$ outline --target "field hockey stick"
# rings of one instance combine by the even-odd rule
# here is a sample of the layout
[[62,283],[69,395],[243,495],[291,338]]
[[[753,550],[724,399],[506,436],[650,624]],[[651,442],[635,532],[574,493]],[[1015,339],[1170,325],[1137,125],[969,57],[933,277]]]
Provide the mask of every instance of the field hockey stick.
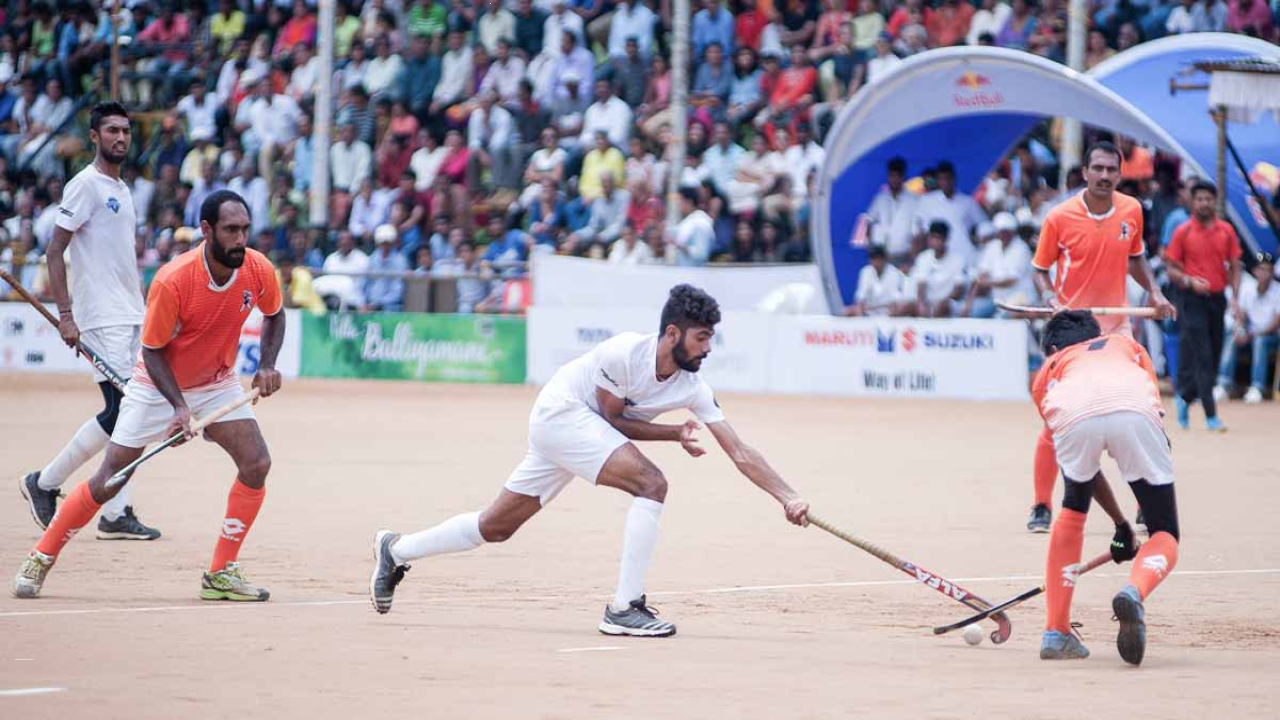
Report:
[[[184,439],[184,433],[179,431],[117,472],[105,482],[106,487],[110,488],[125,481],[136,468],[151,458],[168,448],[178,443]],[[260,390],[255,387],[240,397],[216,410],[204,418],[191,423],[190,427],[193,438],[206,427],[218,421],[223,417],[246,404],[256,400],[259,396]]]
[[[1045,592],[1046,587],[1041,585],[1004,602],[958,622],[949,625],[933,628],[933,634],[938,635],[966,627],[971,624],[984,620],[996,613],[1001,612],[1033,598]],[[1086,563],[1069,566],[1077,577],[1093,570],[1100,566],[1112,561],[1111,553],[1107,552],[1096,557]]]
[[876,545],[857,538],[837,528],[811,511],[806,515],[810,523],[870,554],[907,574],[923,584],[936,590],[949,598],[978,611],[985,612],[997,625],[997,629],[991,633],[990,638],[993,644],[1001,644],[1008,640],[1012,631],[1011,623],[1005,614],[998,609],[993,609],[991,604],[956,584],[919,566],[899,558]]
[[[1118,307],[1103,307],[1081,308],[1097,316],[1123,316],[1151,318],[1156,316],[1156,309],[1149,307],[1133,307],[1122,306]],[[1000,309],[1008,312],[1047,317],[1060,311],[1046,306],[1028,306],[996,301],[995,305]]]
[[[75,350],[84,357],[121,393],[125,393],[127,381],[105,362],[100,354],[88,346],[82,341],[78,341]],[[7,271],[0,269],[0,278],[10,285],[22,298],[38,310],[56,329],[60,323],[41,302],[32,295]]]

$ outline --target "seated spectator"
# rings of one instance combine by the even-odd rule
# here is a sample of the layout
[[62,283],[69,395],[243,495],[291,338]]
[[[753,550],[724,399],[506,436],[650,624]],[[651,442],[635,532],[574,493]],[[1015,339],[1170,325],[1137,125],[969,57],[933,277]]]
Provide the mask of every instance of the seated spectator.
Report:
[[948,251],[948,237],[950,229],[945,221],[935,221],[930,224],[927,235],[928,248],[917,257],[911,272],[910,277],[915,289],[917,305],[916,312],[919,317],[949,317],[953,314],[953,308],[963,293],[966,264],[960,256]]
[[572,36],[576,45],[581,46],[585,44],[585,39],[583,18],[576,13],[566,9],[567,0],[551,0],[550,5],[551,10],[544,23],[542,44],[544,48],[553,48],[561,46],[565,35]]
[[726,122],[721,121],[714,124],[714,144],[702,154],[702,168],[706,178],[712,182],[719,193],[727,194],[736,176],[738,168],[746,152],[743,148],[733,142],[731,130]]
[[365,180],[371,178],[372,152],[368,144],[356,138],[356,126],[351,123],[345,123],[339,127],[339,141],[330,147],[330,161],[332,181],[331,215],[337,223],[345,222],[351,203],[351,196]]
[[235,116],[234,126],[247,153],[258,157],[259,174],[270,182],[273,175],[273,161],[298,135],[298,126],[302,113],[296,102],[287,95],[273,92],[267,76],[252,77],[249,86],[253,88],[253,95],[240,103]]
[[915,309],[916,303],[910,292],[910,286],[906,276],[896,267],[888,262],[888,255],[883,247],[873,246],[868,251],[868,264],[860,271],[854,304],[846,309],[846,315],[851,316],[882,317],[904,315],[909,315]]
[[888,163],[886,184],[873,199],[867,214],[870,224],[870,241],[873,246],[884,248],[891,262],[896,265],[908,265],[913,251],[914,229],[913,225],[916,215],[917,196],[905,187],[907,163],[902,157],[894,157]]
[[587,108],[583,116],[583,126],[578,138],[578,149],[585,154],[594,144],[596,132],[602,131],[606,133],[611,144],[617,148],[626,147],[629,138],[632,121],[632,112],[625,102],[613,94],[613,88],[607,80],[601,79],[595,82],[595,102]]
[[755,52],[748,46],[740,46],[734,57],[734,73],[727,102],[726,117],[732,128],[753,120],[755,115],[763,106],[763,97],[761,93],[761,78],[764,74],[757,67]]
[[[782,27],[779,39],[781,44],[785,47],[800,45],[807,47],[813,40],[816,33],[817,22],[819,18],[819,9],[817,3],[800,0],[784,0],[780,3],[775,0],[775,13],[778,9],[776,5],[781,4],[781,23]],[[760,52],[764,53],[765,49],[763,46]]]
[[590,105],[590,100],[580,93],[579,75],[571,70],[561,78],[565,89],[563,95],[555,96],[548,104],[552,124],[566,145],[571,147],[582,131],[585,112]]
[[628,187],[630,199],[626,212],[626,222],[636,230],[638,235],[643,235],[651,225],[662,223],[664,210],[662,201],[653,194],[648,184],[640,180],[634,180]]
[[669,111],[672,79],[667,61],[661,54],[655,54],[650,61],[650,67],[644,99],[641,105],[637,108],[636,119],[637,124],[645,135],[652,139],[656,139],[665,127],[670,126],[671,116]]
[[891,70],[903,61],[893,51],[891,37],[886,33],[881,33],[874,46],[874,55],[866,62],[866,82],[871,83],[875,82],[886,75]]
[[629,38],[626,43],[624,56],[612,58],[610,69],[610,80],[618,97],[634,110],[643,104],[647,88],[648,65],[645,59],[640,55],[638,41],[634,38]]
[[562,181],[567,154],[558,144],[558,135],[555,129],[550,127],[543,130],[540,137],[541,146],[531,154],[522,176],[527,187],[520,198],[521,207],[528,207],[541,195],[544,182],[551,179],[557,186]]
[[484,11],[477,21],[476,34],[478,41],[489,53],[496,53],[498,44],[505,40],[509,42],[515,35],[516,18],[510,11],[502,7],[501,0],[485,0],[484,5]]
[[724,189],[729,201],[729,209],[733,214],[758,213],[761,209],[761,202],[766,192],[774,186],[777,178],[786,172],[786,166],[782,154],[768,149],[764,134],[758,133],[752,137],[751,150],[742,154],[737,164],[733,178]]
[[622,181],[625,173],[625,162],[620,151],[611,144],[607,131],[601,128],[595,133],[596,141],[595,146],[584,158],[578,184],[579,194],[585,203],[590,203],[601,195],[604,175],[611,175],[615,186]]
[[519,104],[519,93],[521,81],[525,79],[526,63],[511,52],[511,41],[504,36],[497,41],[495,51],[496,55],[480,85],[480,93],[496,92],[502,103],[509,108]]
[[776,128],[787,127],[805,114],[815,101],[817,78],[816,71],[809,65],[804,46],[798,44],[792,47],[790,67],[780,72],[768,98],[768,105],[755,119],[756,126],[763,129],[771,139],[775,136]]
[[1240,284],[1240,293],[1233,316],[1234,328],[1224,347],[1219,370],[1217,386],[1214,391],[1216,399],[1223,400],[1234,385],[1238,352],[1252,344],[1251,383],[1244,397],[1246,403],[1253,404],[1261,402],[1266,384],[1268,364],[1280,348],[1280,287],[1274,277],[1275,265],[1273,256],[1264,252],[1258,254],[1257,262],[1252,271],[1254,282],[1244,279]]
[[628,222],[623,225],[619,237],[613,244],[609,251],[608,263],[618,265],[631,265],[652,263],[653,253],[649,246],[640,241],[636,228]]
[[481,172],[487,169],[491,173],[493,187],[513,190],[518,186],[519,170],[515,144],[517,138],[513,119],[509,111],[498,103],[498,93],[490,91],[481,95],[479,104],[468,120],[470,178],[467,184],[475,189],[480,186]]
[[245,158],[241,160],[237,175],[227,183],[227,188],[240,195],[246,202],[250,211],[251,231],[257,233],[267,229],[270,223],[269,212],[269,205],[270,201],[268,185],[264,179],[258,176],[255,162],[250,158]]
[[442,58],[442,68],[440,82],[436,85],[427,116],[434,117],[442,116],[446,110],[467,99],[466,90],[473,83],[474,63],[470,46],[464,44],[464,34],[455,31],[448,34],[448,50]]
[[287,250],[274,253],[272,257],[277,268],[277,277],[280,287],[284,307],[302,309],[314,314],[323,314],[327,309],[323,300],[314,288],[314,278],[306,266],[298,265],[293,253]]
[[541,53],[543,49],[543,33],[548,14],[541,9],[533,7],[533,0],[518,0],[514,12],[515,18],[514,43],[517,54],[527,62]]
[[406,263],[416,254],[417,248],[426,243],[422,225],[414,221],[413,216],[414,205],[410,202],[403,200],[396,200],[391,206],[386,223],[395,228],[398,236],[400,254],[404,256]]
[[456,292],[457,302],[456,312],[466,314],[475,313],[476,306],[489,295],[489,279],[482,277],[474,243],[469,240],[462,240],[456,249],[457,257],[446,261],[437,262],[435,266],[435,276],[457,278]]
[[552,101],[566,94],[570,76],[576,77],[583,87],[593,87],[595,78],[594,74],[595,66],[594,59],[590,51],[580,46],[576,37],[571,33],[563,33],[556,45],[546,46],[559,48],[559,53],[552,56],[551,61],[542,63],[546,68],[551,82],[544,88],[547,94],[539,98],[544,101]]
[[624,163],[624,183],[629,188],[636,182],[643,182],[653,194],[663,194],[666,190],[662,185],[662,179],[657,160],[646,144],[644,138],[640,136],[633,136],[630,141],[630,151]]
[[486,231],[489,241],[481,260],[486,267],[497,266],[500,271],[508,270],[513,271],[519,270],[514,264],[525,262],[528,258],[530,247],[533,243],[533,237],[519,228],[510,228],[502,215],[493,213],[488,220]]
[[366,178],[359,184],[359,190],[352,200],[347,229],[362,242],[371,241],[374,228],[386,221],[393,196],[388,193],[375,193],[373,189],[373,180]]
[[635,39],[639,58],[643,62],[647,62],[652,53],[652,41],[656,36],[659,19],[647,5],[639,0],[622,0],[617,3],[610,19],[607,45],[609,57],[616,59],[630,54],[626,45]]
[[693,45],[693,59],[695,63],[705,58],[706,50],[714,43],[718,43],[723,51],[733,52],[734,44],[735,23],[733,16],[721,7],[721,0],[704,0],[702,9],[693,14],[690,38]]
[[581,229],[570,234],[560,248],[563,253],[580,255],[585,254],[593,244],[608,246],[620,235],[622,227],[626,222],[630,196],[629,192],[617,188],[617,180],[614,175],[605,173],[601,178],[601,193],[591,204],[587,225]]
[[370,265],[370,257],[355,246],[355,240],[350,232],[340,231],[338,237],[336,250],[325,259],[323,269],[325,276],[316,280],[314,284],[316,291],[323,296],[333,296],[342,309],[359,309],[368,305],[364,291],[365,279],[362,274],[368,272]]
[[[370,59],[364,71],[362,86],[372,101],[398,92],[404,68],[403,58],[398,54],[394,55],[390,39],[385,35],[379,35],[374,40],[374,57]],[[444,61],[447,65],[450,56],[446,54]]]
[[729,96],[732,89],[734,77],[733,69],[725,58],[721,46],[718,42],[713,42],[707,46],[702,62],[698,64],[689,98],[689,103],[692,116],[704,125],[708,125],[725,117]]
[[985,244],[980,253],[976,270],[977,275],[970,288],[961,314],[966,317],[990,318],[996,315],[996,302],[1026,305],[1031,304],[1037,294],[1032,277],[1032,255],[1030,249],[1017,235],[1018,224],[1013,215],[1007,212],[1000,212],[993,219],[992,223],[996,237]]
[[432,275],[434,271],[434,258],[430,246],[424,244],[417,249],[413,266],[411,271],[418,275]]
[[539,191],[538,196],[530,204],[526,213],[527,229],[538,245],[544,245],[554,248],[558,246],[567,229],[567,217],[566,204],[558,191],[558,185],[554,179],[546,178],[540,184],[535,186]]
[[434,185],[435,179],[448,154],[448,150],[440,145],[437,136],[430,130],[422,127],[417,134],[417,147],[410,159],[410,169],[415,173],[415,189],[421,192],[427,191]]
[[1018,50],[1026,50],[1030,38],[1036,30],[1037,19],[1032,7],[1031,0],[1011,0],[1009,13],[1003,25],[995,33],[995,41],[998,46]]
[[[376,248],[373,255],[369,258],[368,273],[396,273],[408,271],[408,265],[402,253],[395,251],[398,240],[398,232],[395,226],[386,223],[376,229],[374,235]],[[399,277],[373,277],[366,282],[366,304],[362,309],[375,311],[398,312],[403,308],[404,280]]]

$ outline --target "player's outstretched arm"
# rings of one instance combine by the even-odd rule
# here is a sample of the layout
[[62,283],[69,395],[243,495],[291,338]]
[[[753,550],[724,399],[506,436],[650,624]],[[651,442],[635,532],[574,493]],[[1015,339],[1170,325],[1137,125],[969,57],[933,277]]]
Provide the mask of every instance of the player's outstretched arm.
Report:
[[596,388],[597,401],[602,417],[627,438],[636,441],[660,441],[683,442],[685,429],[684,425],[675,425],[661,424],[625,418],[623,414],[626,401],[601,388]]
[[739,471],[756,485],[780,502],[789,521],[800,526],[808,526],[807,512],[809,508],[808,504],[769,464],[761,453],[741,440],[737,433],[727,421],[709,423],[708,427],[720,446],[735,464]]

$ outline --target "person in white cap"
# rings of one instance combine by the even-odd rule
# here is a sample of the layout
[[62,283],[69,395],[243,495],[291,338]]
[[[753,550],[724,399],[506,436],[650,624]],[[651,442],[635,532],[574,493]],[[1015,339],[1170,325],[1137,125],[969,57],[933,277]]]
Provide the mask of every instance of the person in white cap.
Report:
[[970,317],[989,318],[996,314],[996,301],[1018,304],[1028,304],[1035,294],[1031,271],[1031,250],[1018,235],[1018,222],[1011,213],[1001,212],[996,214],[991,224],[996,236],[982,247],[976,269],[977,275],[968,292],[963,314]]
[[[409,269],[406,260],[402,253],[396,252],[399,236],[396,227],[390,224],[382,224],[375,229],[374,236],[376,250],[370,258],[368,269],[370,273],[406,273]],[[389,276],[371,277],[366,286],[366,309],[397,312],[403,309],[404,281],[401,277]]]

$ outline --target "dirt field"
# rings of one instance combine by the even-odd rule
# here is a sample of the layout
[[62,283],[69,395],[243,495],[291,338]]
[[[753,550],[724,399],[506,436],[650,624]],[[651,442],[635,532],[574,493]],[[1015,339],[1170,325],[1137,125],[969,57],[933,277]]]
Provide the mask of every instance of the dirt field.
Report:
[[[741,478],[717,449],[696,461],[673,447],[646,447],[672,482],[649,584],[649,601],[680,627],[675,639],[610,639],[594,631],[615,582],[627,497],[577,482],[511,542],[413,566],[389,616],[376,616],[366,596],[371,540],[376,529],[416,530],[489,501],[524,451],[526,418],[535,389],[372,383],[295,382],[257,409],[275,460],[267,501],[240,556],[250,578],[272,590],[272,602],[254,606],[203,604],[196,599],[235,471],[216,446],[200,442],[164,454],[143,469],[132,485],[140,516],[166,533],[155,543],[97,542],[88,528],[66,548],[38,601],[9,598],[8,582],[39,535],[15,487],[18,474],[43,464],[101,402],[86,378],[0,375],[0,567],[6,587],[0,609],[0,718],[386,717],[995,718],[1273,718],[1280,714],[1280,542],[1274,406],[1227,405],[1228,435],[1173,431],[1184,545],[1176,574],[1148,602],[1149,640],[1146,663],[1134,670],[1116,655],[1108,600],[1127,574],[1109,565],[1080,581],[1075,612],[1094,657],[1078,663],[1045,663],[1036,659],[1044,604],[1037,599],[1013,611],[1014,635],[1004,646],[967,647],[958,634],[934,638],[928,628],[961,618],[967,610],[819,530],[789,527],[776,504]],[[1022,530],[1030,500],[1030,456],[1038,427],[1030,405],[726,396],[720,399],[734,425],[832,520],[995,601],[1039,584],[1048,536]],[[1103,551],[1111,532],[1096,508],[1086,538],[1086,557]],[[48,694],[18,694],[33,688],[57,688]]]

